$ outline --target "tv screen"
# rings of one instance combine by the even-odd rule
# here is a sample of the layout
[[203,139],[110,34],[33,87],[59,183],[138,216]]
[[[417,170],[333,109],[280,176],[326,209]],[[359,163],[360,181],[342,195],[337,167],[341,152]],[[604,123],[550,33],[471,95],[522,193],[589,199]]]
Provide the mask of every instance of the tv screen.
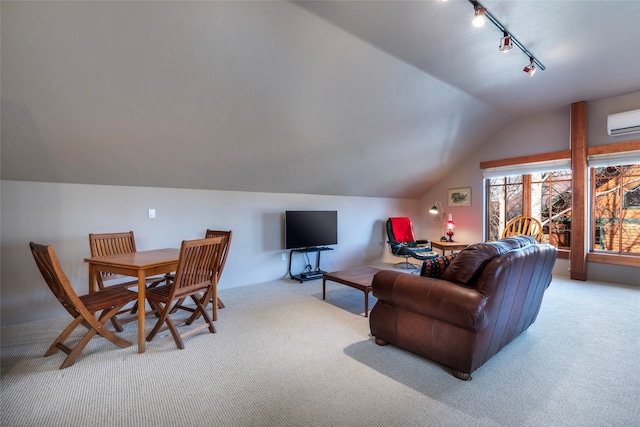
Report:
[[285,249],[296,249],[332,245],[337,244],[337,211],[285,211]]

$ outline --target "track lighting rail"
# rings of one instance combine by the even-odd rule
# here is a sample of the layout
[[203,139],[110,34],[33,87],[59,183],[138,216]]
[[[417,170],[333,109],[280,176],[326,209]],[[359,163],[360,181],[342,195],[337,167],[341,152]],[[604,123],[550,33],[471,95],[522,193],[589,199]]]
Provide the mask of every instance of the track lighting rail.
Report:
[[490,13],[490,11],[483,6],[476,0],[467,0],[474,6],[474,10],[480,8],[484,9],[484,16],[490,21],[499,29],[502,33],[511,37],[511,42],[521,50],[528,58],[532,59],[536,66],[541,70],[545,70],[545,66],[510,32]]

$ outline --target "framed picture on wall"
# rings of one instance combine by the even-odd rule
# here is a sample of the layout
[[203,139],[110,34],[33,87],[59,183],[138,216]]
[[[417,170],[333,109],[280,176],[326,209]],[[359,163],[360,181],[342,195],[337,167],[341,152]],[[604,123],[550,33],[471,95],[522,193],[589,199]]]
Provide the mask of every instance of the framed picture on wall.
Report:
[[471,190],[470,186],[465,188],[457,188],[448,190],[448,206],[471,206]]

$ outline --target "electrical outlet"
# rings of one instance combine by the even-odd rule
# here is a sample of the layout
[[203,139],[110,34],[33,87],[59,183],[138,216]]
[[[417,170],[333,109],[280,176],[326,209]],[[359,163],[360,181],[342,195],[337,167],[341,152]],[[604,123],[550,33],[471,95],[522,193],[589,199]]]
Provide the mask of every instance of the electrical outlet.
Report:
[[153,219],[156,218],[156,213],[155,209],[148,209],[148,217],[149,219]]
[[282,253],[281,257],[282,261],[286,261],[287,260],[287,256],[286,253]]

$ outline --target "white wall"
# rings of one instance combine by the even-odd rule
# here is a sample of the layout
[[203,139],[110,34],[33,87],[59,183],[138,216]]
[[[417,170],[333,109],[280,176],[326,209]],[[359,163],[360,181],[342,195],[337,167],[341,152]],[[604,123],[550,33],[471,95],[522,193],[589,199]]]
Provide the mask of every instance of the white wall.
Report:
[[[138,250],[180,246],[181,240],[201,238],[207,228],[232,229],[234,233],[231,249],[220,285],[220,296],[224,301],[224,289],[266,282],[286,276],[288,263],[281,260],[281,253],[290,253],[283,249],[283,214],[285,210],[338,210],[339,242],[334,251],[322,252],[321,268],[328,271],[354,266],[397,260],[390,255],[385,243],[384,221],[390,216],[401,215],[416,216],[417,200],[218,191],[200,190],[2,181],[0,189],[1,203],[0,217],[1,221],[1,325],[6,325],[66,315],[45,284],[32,258],[28,245],[30,241],[53,245],[70,280],[79,293],[87,292],[88,268],[83,259],[89,256],[88,234],[134,230]],[[306,263],[303,255],[296,254],[292,268],[294,274],[300,272]],[[291,282],[293,286],[311,286],[320,289],[317,282]],[[156,219],[147,219],[147,208],[156,208]],[[311,263],[315,266],[315,257],[310,254]]]
[[[445,211],[453,214],[456,225],[454,240],[465,242],[478,242],[484,240],[484,192],[482,172],[479,165],[483,161],[501,159],[566,150],[570,149],[570,105],[557,110],[525,118],[514,122],[484,144],[482,149],[474,153],[466,159],[462,159],[456,172],[440,182],[420,199],[419,206],[419,215],[421,228],[429,238],[435,239],[440,235],[439,219],[427,212],[437,199],[445,205]],[[606,115],[640,108],[640,92],[629,94],[597,101],[588,102],[588,146],[595,146],[639,139],[639,134],[615,137],[608,136],[606,130]],[[639,286],[640,268],[588,262],[586,278]],[[447,189],[459,187],[472,187],[472,207],[446,207]],[[555,275],[569,276],[570,260],[558,259],[554,271]]]

